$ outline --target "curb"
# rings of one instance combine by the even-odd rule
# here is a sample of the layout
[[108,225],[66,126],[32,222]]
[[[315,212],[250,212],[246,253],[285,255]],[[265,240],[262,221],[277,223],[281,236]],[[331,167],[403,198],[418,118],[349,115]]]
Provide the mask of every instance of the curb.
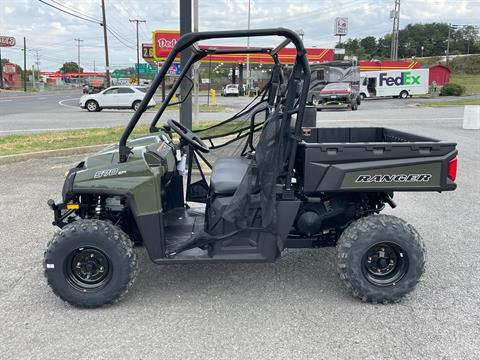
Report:
[[33,159],[42,159],[51,157],[68,156],[85,154],[92,153],[96,152],[108,146],[108,144],[103,144],[101,145],[95,145],[80,147],[60,149],[51,150],[35,152],[31,153],[25,153],[12,155],[0,156],[0,165],[3,165]]

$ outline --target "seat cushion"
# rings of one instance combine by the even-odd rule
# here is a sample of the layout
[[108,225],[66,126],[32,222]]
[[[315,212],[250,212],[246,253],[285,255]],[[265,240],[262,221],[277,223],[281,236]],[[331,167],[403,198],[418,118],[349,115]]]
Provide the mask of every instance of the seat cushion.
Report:
[[221,195],[233,195],[240,184],[246,172],[250,161],[247,159],[239,156],[237,157],[227,157],[216,160],[213,166],[210,181],[211,187],[214,193]]

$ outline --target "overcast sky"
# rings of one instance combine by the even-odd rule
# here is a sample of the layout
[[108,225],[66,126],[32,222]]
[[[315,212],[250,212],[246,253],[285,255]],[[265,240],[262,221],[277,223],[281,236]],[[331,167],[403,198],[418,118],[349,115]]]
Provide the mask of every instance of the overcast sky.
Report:
[[[27,49],[38,49],[41,70],[57,70],[64,61],[77,61],[77,49],[74,38],[83,39],[81,50],[81,65],[87,70],[93,70],[94,60],[97,71],[104,70],[103,35],[101,26],[63,13],[36,0],[0,0],[0,35],[15,36],[18,44],[15,48],[2,48],[2,56],[23,65],[23,54],[20,49],[23,44],[23,37],[27,37]],[[349,38],[371,35],[378,37],[391,31],[392,24],[388,14],[393,7],[394,0],[328,0],[251,0],[251,28],[284,26],[295,30],[304,29],[306,46],[333,47],[337,40],[333,35],[333,18],[346,15],[349,19]],[[135,27],[128,20],[135,18],[147,20],[146,24],[140,24],[140,42],[151,42],[151,31],[157,29],[179,29],[179,0],[105,0],[107,11],[107,23],[120,40],[109,34],[110,62],[112,68],[131,66],[136,61],[135,42]],[[480,0],[401,0],[401,28],[410,23],[442,22],[480,25]],[[199,30],[246,29],[248,0],[199,0]],[[93,19],[101,19],[101,0],[42,0],[53,5]],[[34,59],[34,51],[28,51],[27,65],[30,69]],[[273,45],[264,39],[257,45]],[[224,45],[235,44],[223,41]]]

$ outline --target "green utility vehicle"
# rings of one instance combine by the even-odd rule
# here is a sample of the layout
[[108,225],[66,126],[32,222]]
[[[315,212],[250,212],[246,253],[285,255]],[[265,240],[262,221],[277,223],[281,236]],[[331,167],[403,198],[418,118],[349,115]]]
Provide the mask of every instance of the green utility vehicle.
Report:
[[[308,125],[312,112],[305,106],[309,89],[310,69],[303,43],[295,32],[283,28],[259,30],[200,32],[186,34],[179,39],[152,83],[144,99],[126,127],[119,142],[82,161],[67,173],[62,192],[62,201],[48,201],[54,215],[54,225],[60,228],[49,243],[44,257],[44,269],[49,285],[60,298],[78,307],[96,307],[117,302],[131,287],[137,274],[136,247],[144,246],[154,264],[239,262],[275,262],[286,248],[315,248],[335,245],[338,250],[338,271],[342,280],[355,296],[365,301],[386,303],[397,300],[413,289],[424,271],[425,260],[424,247],[419,234],[413,227],[397,217],[379,214],[387,204],[393,208],[395,204],[392,198],[395,191],[447,191],[456,189],[456,144],[386,128],[318,128]],[[224,54],[237,54],[240,58],[252,53],[271,55],[273,67],[270,81],[253,101],[237,114],[211,126],[193,131],[173,119],[160,121],[180,85],[188,93],[190,81],[187,75],[195,62]],[[131,134],[174,60],[180,52],[190,54],[189,60],[152,121],[149,134],[132,139]],[[197,47],[196,42],[210,39],[279,36],[285,38],[276,48],[231,48]],[[279,61],[278,51],[291,43],[297,48],[295,63],[287,78]]]

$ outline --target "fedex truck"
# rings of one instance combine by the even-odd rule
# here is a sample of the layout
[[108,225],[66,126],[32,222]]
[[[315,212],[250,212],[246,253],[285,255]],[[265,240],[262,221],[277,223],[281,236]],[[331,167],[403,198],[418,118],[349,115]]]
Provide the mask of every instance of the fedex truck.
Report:
[[408,70],[392,70],[370,71],[361,72],[360,91],[360,95],[362,99],[368,97],[398,97],[403,99],[413,95],[421,95],[428,94],[429,90],[429,69],[412,69]]

